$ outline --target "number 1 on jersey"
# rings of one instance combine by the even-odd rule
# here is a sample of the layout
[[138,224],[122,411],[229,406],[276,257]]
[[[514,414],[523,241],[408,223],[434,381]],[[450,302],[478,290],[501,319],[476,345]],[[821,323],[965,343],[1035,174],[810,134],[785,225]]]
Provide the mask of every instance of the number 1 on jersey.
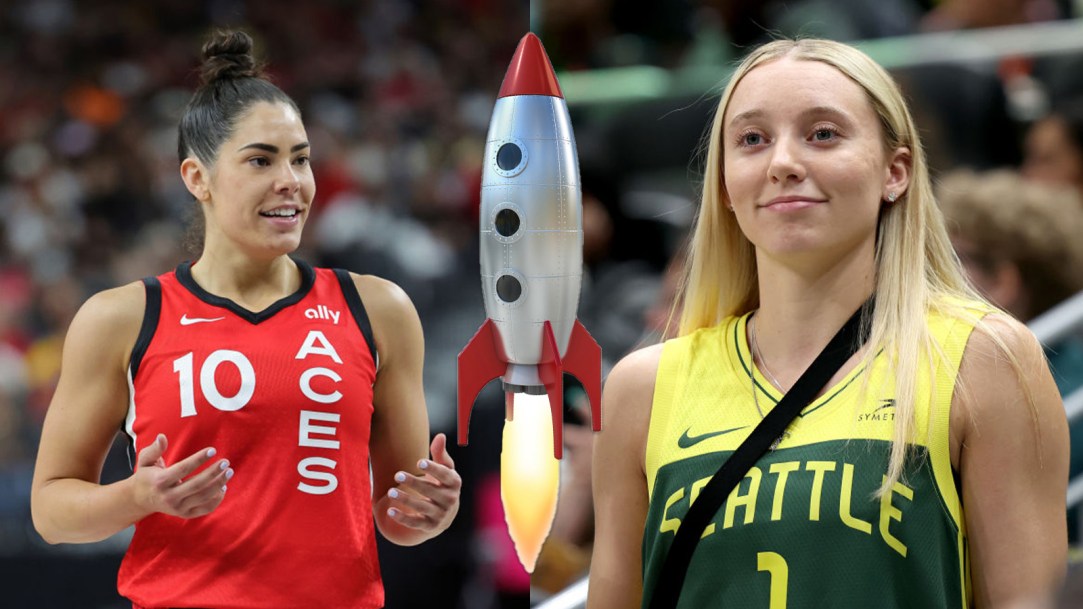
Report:
[[769,609],[785,609],[787,605],[788,573],[788,565],[782,556],[773,552],[758,552],[757,557],[757,571],[768,571],[770,578],[770,596]]

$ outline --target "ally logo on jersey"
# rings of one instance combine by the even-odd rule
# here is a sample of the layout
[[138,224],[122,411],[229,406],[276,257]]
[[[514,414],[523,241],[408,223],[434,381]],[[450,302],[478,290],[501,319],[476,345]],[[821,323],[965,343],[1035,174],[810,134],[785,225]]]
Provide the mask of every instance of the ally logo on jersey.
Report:
[[304,311],[305,318],[315,320],[328,320],[337,325],[341,314],[340,311],[331,309],[325,305],[320,304],[316,306],[309,308]]

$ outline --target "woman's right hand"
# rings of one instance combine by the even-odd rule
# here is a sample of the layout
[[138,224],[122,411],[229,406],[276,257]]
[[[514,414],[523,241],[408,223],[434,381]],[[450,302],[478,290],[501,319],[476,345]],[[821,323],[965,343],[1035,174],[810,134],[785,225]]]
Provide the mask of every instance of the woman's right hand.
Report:
[[183,518],[193,518],[203,516],[213,511],[223,500],[227,489],[226,483],[234,474],[228,460],[222,459],[192,475],[217,454],[214,448],[203,449],[167,467],[163,456],[168,444],[165,434],[159,434],[153,443],[141,450],[138,455],[136,470],[131,478],[133,498],[140,509],[150,513],[158,512]]
[[47,543],[86,543],[104,540],[153,513],[160,512],[184,518],[200,517],[216,509],[223,499],[225,485],[232,471],[208,453],[209,447],[167,466],[164,456],[168,441],[160,435],[139,452],[134,474],[118,482],[101,485],[101,471],[118,430],[124,426],[131,401],[129,384],[130,360],[144,320],[147,288],[140,282],[100,292],[88,300],[73,319],[65,339],[62,362],[62,372],[43,425],[31,494],[31,511],[35,528]]

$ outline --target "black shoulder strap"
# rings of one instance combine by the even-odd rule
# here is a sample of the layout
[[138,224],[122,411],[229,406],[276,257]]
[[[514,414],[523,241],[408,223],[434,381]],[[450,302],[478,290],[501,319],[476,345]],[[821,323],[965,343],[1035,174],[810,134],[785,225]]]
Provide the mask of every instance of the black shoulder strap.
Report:
[[649,605],[649,609],[672,609],[676,607],[691,558],[704,530],[728,496],[746,474],[803,408],[807,406],[838,370],[868,338],[869,323],[862,323],[863,313],[867,310],[871,313],[873,303],[872,298],[855,312],[774,408],[770,410],[748,437],[723,464],[702,490],[682,521],[664,561]]
[[[133,385],[139,368],[159,324],[162,302],[161,283],[157,277],[146,277],[142,279],[145,289],[146,298],[143,318],[138,336],[129,360],[129,377]],[[122,423],[121,428],[128,442],[126,450],[130,468],[134,471],[137,456],[133,437],[127,433],[126,425]],[[130,396],[129,400],[134,400],[134,396]]]
[[353,279],[348,271],[341,269],[332,269],[339,282],[345,299],[353,317],[358,325],[370,351],[374,366],[378,369],[379,361],[370,321]]
[[146,301],[144,315],[139,333],[130,358],[130,374],[133,382],[142,360],[156,331],[159,321],[162,299],[160,281],[155,277],[147,277],[141,280],[145,285]]

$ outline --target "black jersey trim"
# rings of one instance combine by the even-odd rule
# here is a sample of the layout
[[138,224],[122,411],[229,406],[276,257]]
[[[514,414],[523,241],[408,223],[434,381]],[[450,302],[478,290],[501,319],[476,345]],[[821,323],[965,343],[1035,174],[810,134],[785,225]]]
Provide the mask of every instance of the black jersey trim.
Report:
[[160,316],[162,298],[160,281],[155,277],[147,277],[142,280],[144,284],[146,293],[146,301],[143,319],[137,339],[132,351],[130,362],[130,372],[133,383],[142,360],[156,331]]
[[183,262],[176,268],[176,276],[181,285],[203,302],[215,306],[227,309],[243,319],[253,324],[258,324],[272,317],[280,311],[301,301],[311,290],[315,282],[315,272],[311,266],[302,260],[291,258],[297,266],[301,274],[302,279],[301,284],[297,291],[275,302],[262,311],[256,312],[251,311],[239,305],[230,299],[212,294],[208,292],[196,283],[191,274],[192,261]]
[[355,320],[369,348],[374,367],[378,368],[378,357],[370,321],[355,283],[349,272],[342,269],[333,269],[342,289],[343,294],[351,313]]
[[[841,386],[831,387],[836,390],[829,396],[816,399],[801,412],[797,416],[802,418],[829,404],[832,400],[845,390],[864,373],[865,364],[861,364],[860,368]],[[753,382],[763,395],[777,405],[779,402],[759,381],[755,379],[750,368],[750,363],[745,361],[740,348],[739,332],[741,328],[741,323],[735,324],[733,338],[739,364],[746,375],[753,376]],[[747,327],[749,316],[744,316],[744,323]],[[877,355],[881,355],[882,349]]]

